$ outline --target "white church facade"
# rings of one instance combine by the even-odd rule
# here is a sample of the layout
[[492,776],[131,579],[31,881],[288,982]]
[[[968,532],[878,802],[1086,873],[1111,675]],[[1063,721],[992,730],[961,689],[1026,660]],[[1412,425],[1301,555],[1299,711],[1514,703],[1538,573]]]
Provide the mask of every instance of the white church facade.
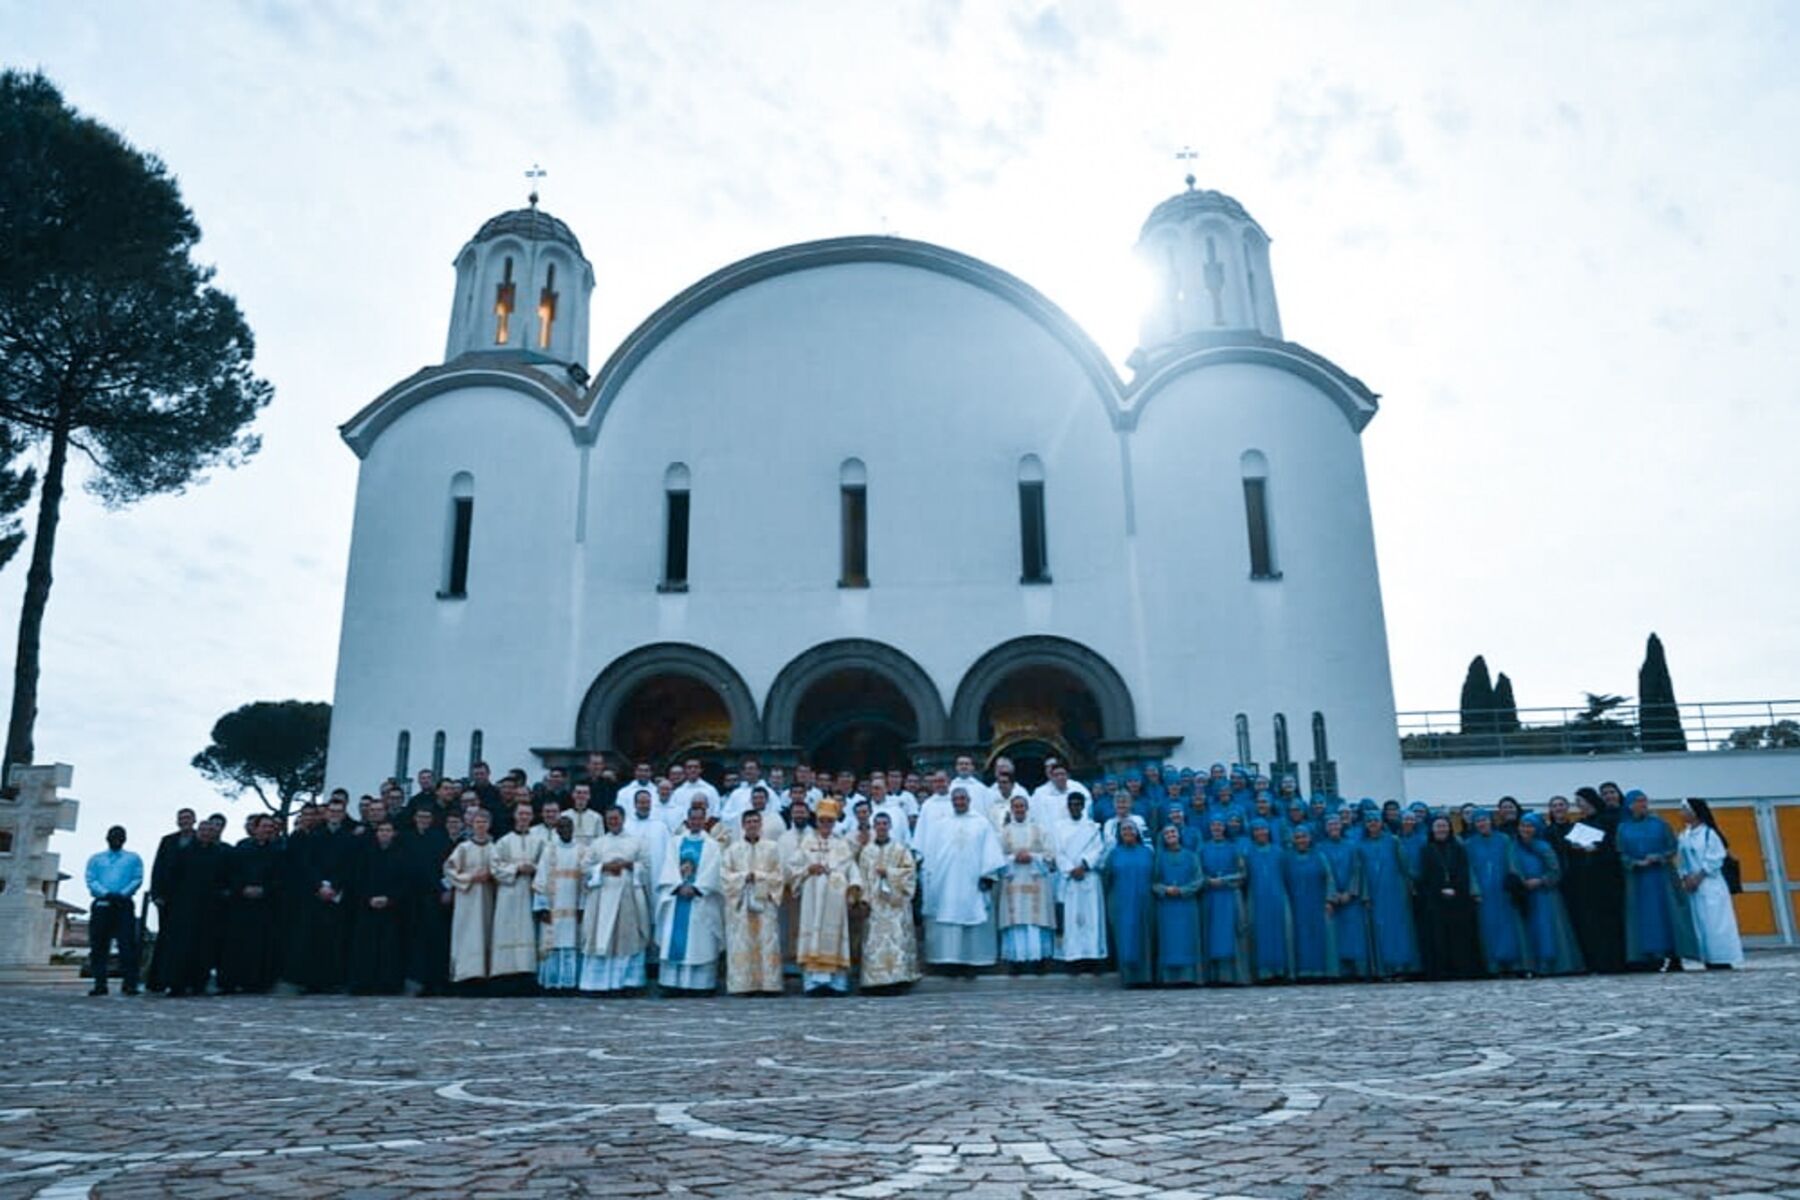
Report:
[[1162,283],[1126,380],[1065,312],[1016,276],[948,248],[888,236],[848,237],[779,248],[726,266],[670,299],[590,373],[587,320],[595,274],[572,230],[535,206],[490,219],[459,254],[446,360],[391,387],[341,427],[360,464],[331,734],[329,783],[359,789],[428,765],[461,775],[473,758],[533,772],[604,750],[622,759],[738,755],[861,769],[1011,753],[1025,769],[1056,753],[1087,773],[1149,759],[1245,761],[1350,795],[1400,796],[1403,780],[1361,436],[1378,405],[1358,379],[1282,336],[1265,233],[1235,200],[1191,184],[1151,212],[1137,248]]

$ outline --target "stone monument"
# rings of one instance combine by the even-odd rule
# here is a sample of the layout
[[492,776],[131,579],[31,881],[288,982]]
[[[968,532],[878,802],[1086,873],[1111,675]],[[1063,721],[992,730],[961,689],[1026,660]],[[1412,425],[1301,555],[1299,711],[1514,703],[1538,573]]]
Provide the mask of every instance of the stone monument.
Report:
[[76,829],[78,801],[57,796],[72,781],[72,766],[59,763],[44,765],[13,765],[7,779],[15,794],[9,798],[0,796],[0,980],[29,980],[51,974],[50,958],[55,912],[50,901],[59,872],[59,856],[47,849],[53,832]]

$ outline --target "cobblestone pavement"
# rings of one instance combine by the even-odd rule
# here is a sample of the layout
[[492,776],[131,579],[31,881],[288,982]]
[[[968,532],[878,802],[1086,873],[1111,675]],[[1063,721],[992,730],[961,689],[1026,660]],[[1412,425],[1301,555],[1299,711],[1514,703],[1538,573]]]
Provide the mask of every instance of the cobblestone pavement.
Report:
[[1647,1198],[1758,1193],[1800,1198],[1800,957],[1763,957],[1750,972],[1566,980],[1138,993],[1066,979],[931,982],[908,997],[828,1000],[353,1000],[348,998],[100,999],[45,989],[0,991],[8,1048],[0,1078],[0,1196],[469,1196],[942,1197],[1393,1197],[1405,1195]]

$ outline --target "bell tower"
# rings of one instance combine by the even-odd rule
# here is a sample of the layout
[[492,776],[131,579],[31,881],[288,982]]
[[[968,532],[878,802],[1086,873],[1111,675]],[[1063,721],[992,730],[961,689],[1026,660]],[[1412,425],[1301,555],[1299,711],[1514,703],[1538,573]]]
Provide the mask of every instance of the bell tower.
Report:
[[446,347],[446,362],[468,353],[502,354],[541,364],[585,368],[588,351],[590,297],[595,283],[593,270],[570,227],[538,207],[539,196],[534,188],[527,207],[502,213],[486,221],[456,257],[456,288]]
[[1135,250],[1155,278],[1154,299],[1142,322],[1138,355],[1150,358],[1184,340],[1197,335],[1252,332],[1279,341],[1282,335],[1269,261],[1269,237],[1239,202],[1221,192],[1197,188],[1192,174],[1186,177],[1186,189],[1158,205],[1146,219]]

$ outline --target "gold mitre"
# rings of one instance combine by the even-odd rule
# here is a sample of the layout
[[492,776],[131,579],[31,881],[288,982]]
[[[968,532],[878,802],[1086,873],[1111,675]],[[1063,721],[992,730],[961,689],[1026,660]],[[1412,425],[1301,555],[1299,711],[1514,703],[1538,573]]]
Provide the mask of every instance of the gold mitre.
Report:
[[841,819],[843,814],[842,804],[834,798],[829,798],[821,801],[814,810],[816,817],[820,818]]

